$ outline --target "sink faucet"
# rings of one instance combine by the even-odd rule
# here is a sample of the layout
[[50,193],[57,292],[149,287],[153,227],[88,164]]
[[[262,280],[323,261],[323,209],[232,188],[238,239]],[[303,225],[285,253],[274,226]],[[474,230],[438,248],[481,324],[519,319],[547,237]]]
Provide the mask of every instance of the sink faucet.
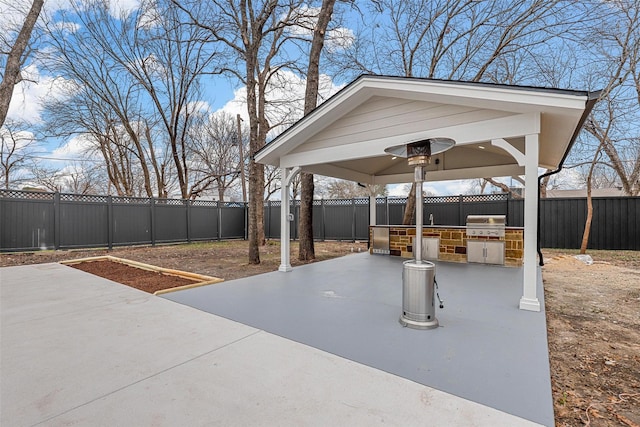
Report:
[[433,214],[431,213],[430,212],[429,217],[430,225],[433,226],[434,224]]

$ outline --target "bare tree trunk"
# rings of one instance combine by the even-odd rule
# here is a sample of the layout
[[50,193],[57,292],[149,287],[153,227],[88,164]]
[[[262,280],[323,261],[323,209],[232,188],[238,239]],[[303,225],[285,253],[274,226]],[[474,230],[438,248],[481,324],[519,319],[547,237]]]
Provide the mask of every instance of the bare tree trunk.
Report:
[[[540,183],[539,194],[540,192],[540,198],[547,198],[547,188],[551,177],[552,176],[548,175],[544,177]],[[551,172],[551,170],[547,168],[546,173]]]
[[[264,146],[270,126],[266,115],[265,104],[268,81],[284,64],[272,65],[284,43],[290,36],[287,30],[301,11],[302,0],[283,2],[276,0],[266,0],[262,2],[223,0],[213,0],[205,3],[211,3],[213,11],[220,12],[212,21],[210,14],[206,13],[200,18],[177,0],[171,1],[189,15],[196,25],[211,32],[214,40],[228,46],[230,55],[237,59],[229,58],[229,67],[224,67],[229,73],[237,77],[245,84],[247,92],[247,110],[249,118],[250,139],[249,156],[249,225],[248,229],[249,249],[248,260],[250,264],[260,264],[259,247],[264,240],[263,208],[264,202],[264,165],[258,164],[253,160],[253,155]],[[244,61],[244,70],[232,68]]]
[[592,192],[591,189],[591,174],[590,172],[587,182],[587,213],[583,235],[580,250],[580,254],[585,254],[587,249],[591,226],[593,214]]
[[148,125],[145,128],[145,137],[146,137],[149,150],[150,158],[154,171],[156,177],[157,193],[158,198],[167,198],[167,192],[165,188],[165,184],[160,171],[158,163],[156,158],[155,153],[153,142],[150,129]]
[[225,201],[224,200],[225,190],[225,186],[221,183],[222,179],[218,178],[216,181],[218,189],[218,200],[221,202]]
[[415,207],[416,209],[415,200],[416,186],[415,182],[413,182],[407,200],[405,208],[402,225],[411,225],[415,224]]
[[511,188],[507,185],[503,183],[497,181],[492,178],[488,177],[489,178],[484,178],[484,181],[491,184],[496,187],[501,189],[504,193],[509,193],[515,198],[520,198],[522,197],[518,194],[513,192]]
[[153,197],[153,193],[152,189],[151,184],[150,174],[145,152],[140,141],[140,137],[137,131],[133,129],[131,123],[122,121],[123,126],[127,132],[135,146],[142,171],[143,172],[144,186],[147,197]]
[[[323,0],[316,25],[314,29],[312,43],[309,56],[309,61],[305,94],[305,104],[304,111],[305,115],[309,114],[317,105],[317,101],[319,85],[319,65],[321,53],[324,45],[325,36],[327,28],[332,16],[335,0]],[[303,261],[307,261],[315,259],[315,252],[313,234],[313,214],[314,178],[312,174],[303,172],[301,175],[301,189],[300,208],[299,231],[299,260]]]
[[593,214],[592,191],[592,178],[595,166],[598,162],[600,155],[602,144],[601,144],[595,154],[590,166],[589,172],[587,178],[587,213],[583,235],[580,250],[580,254],[585,254],[587,249],[590,233]]
[[2,81],[0,84],[0,126],[4,125],[11,100],[14,87],[21,79],[20,74],[20,68],[22,64],[22,58],[31,37],[31,35],[43,6],[44,0],[34,0],[30,10],[20,31],[15,42],[7,56],[5,70]]
[[[259,221],[261,217],[259,213],[263,205],[263,194],[264,190],[263,185],[260,181],[260,175],[264,173],[254,159],[253,154],[260,148],[258,138],[258,127],[255,70],[255,59],[257,56],[257,52],[251,52],[247,51],[246,57],[247,93],[247,106],[250,119],[250,151],[249,174],[248,235],[249,244],[248,259],[249,264],[261,264],[259,251],[260,241],[260,232]],[[249,26],[244,15],[243,17],[243,27]]]

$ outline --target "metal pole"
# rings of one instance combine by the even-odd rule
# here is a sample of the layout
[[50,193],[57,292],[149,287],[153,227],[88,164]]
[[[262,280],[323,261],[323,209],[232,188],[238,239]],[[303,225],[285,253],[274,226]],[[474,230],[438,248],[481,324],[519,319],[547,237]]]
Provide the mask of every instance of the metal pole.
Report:
[[423,182],[424,166],[416,166],[414,174],[416,185],[416,234],[414,242],[414,247],[415,261],[418,265],[422,263],[422,235],[423,213]]
[[243,146],[241,124],[242,120],[240,114],[237,114],[237,123],[238,141],[240,161],[240,169],[242,189],[243,201],[245,204],[247,201],[246,187],[245,180],[245,172],[243,150]]

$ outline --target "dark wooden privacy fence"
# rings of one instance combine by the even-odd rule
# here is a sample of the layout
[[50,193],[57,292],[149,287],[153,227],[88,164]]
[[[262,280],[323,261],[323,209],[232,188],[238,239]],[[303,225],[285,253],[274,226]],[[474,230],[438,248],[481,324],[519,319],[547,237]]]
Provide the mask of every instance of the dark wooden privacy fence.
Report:
[[245,238],[245,207],[241,204],[199,200],[165,199],[83,195],[2,190],[0,194],[0,249],[6,251],[103,247],[130,245]]
[[[7,190],[0,190],[0,251],[11,251],[103,247],[208,240],[241,239],[246,237],[247,207],[244,203],[196,200],[141,198],[83,195]],[[593,198],[594,215],[589,245],[590,249],[621,249],[640,250],[640,197]],[[489,195],[426,197],[424,208],[424,224],[428,225],[431,214],[435,225],[464,225],[468,214],[505,214],[508,226],[523,226],[523,199],[513,199],[503,194]],[[314,237],[319,240],[368,240],[369,198],[315,200],[313,210]],[[541,247],[556,248],[579,248],[586,215],[586,200],[582,198],[541,199]],[[401,224],[407,198],[377,198],[376,203],[377,224]],[[280,201],[268,201],[264,207],[265,233],[268,238],[280,239]],[[292,203],[294,219],[291,229],[291,237],[296,239],[299,214],[299,201]]]
[[[588,248],[593,249],[624,250],[640,250],[640,197],[607,197],[607,198],[593,198],[593,216]],[[579,248],[581,244],[587,212],[587,203],[586,198],[541,199],[541,246],[548,248]]]

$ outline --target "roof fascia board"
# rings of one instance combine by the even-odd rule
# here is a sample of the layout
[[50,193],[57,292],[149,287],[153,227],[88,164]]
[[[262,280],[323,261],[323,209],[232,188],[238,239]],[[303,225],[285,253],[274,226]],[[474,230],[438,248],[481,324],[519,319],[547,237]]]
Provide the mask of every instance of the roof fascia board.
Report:
[[290,148],[286,151],[292,150],[314,134],[325,128],[328,124],[326,118],[329,118],[331,123],[343,116],[346,112],[342,111],[345,107],[354,104],[349,110],[362,103],[372,96],[360,90],[364,84],[364,80],[358,79],[334,95],[309,114],[305,116],[278,136],[270,143],[266,145],[259,151],[255,155],[255,160],[260,163],[265,162],[271,164],[266,158],[270,156],[289,140],[296,139],[300,142]]
[[432,137],[444,137],[453,138],[457,145],[464,145],[487,141],[500,138],[522,137],[528,134],[536,134],[540,132],[540,115],[533,113],[516,115],[495,119],[435,129],[430,129],[417,133],[401,135],[337,146],[316,149],[304,152],[294,153],[282,156],[279,160],[280,167],[291,167],[333,162],[389,155],[383,151],[391,146]]
[[423,77],[412,77],[385,75],[372,74],[365,74],[360,76],[360,78],[364,77],[368,78],[398,80],[397,79],[449,84],[461,86],[474,86],[481,87],[504,88],[515,90],[528,91],[534,91],[546,93],[553,93],[566,94],[578,96],[589,96],[591,92],[582,90],[555,88],[537,86],[515,85],[497,83],[482,81],[470,81],[442,79]]
[[425,98],[433,101],[433,96],[439,97],[433,102],[444,102],[465,105],[464,101],[475,100],[480,100],[486,103],[496,102],[560,108],[567,109],[583,110],[585,102],[588,98],[586,94],[560,93],[537,90],[528,90],[512,88],[501,86],[495,86],[464,84],[456,84],[452,82],[428,81],[406,79],[387,79],[366,85],[376,89],[375,94],[380,96],[409,97],[418,99]]

